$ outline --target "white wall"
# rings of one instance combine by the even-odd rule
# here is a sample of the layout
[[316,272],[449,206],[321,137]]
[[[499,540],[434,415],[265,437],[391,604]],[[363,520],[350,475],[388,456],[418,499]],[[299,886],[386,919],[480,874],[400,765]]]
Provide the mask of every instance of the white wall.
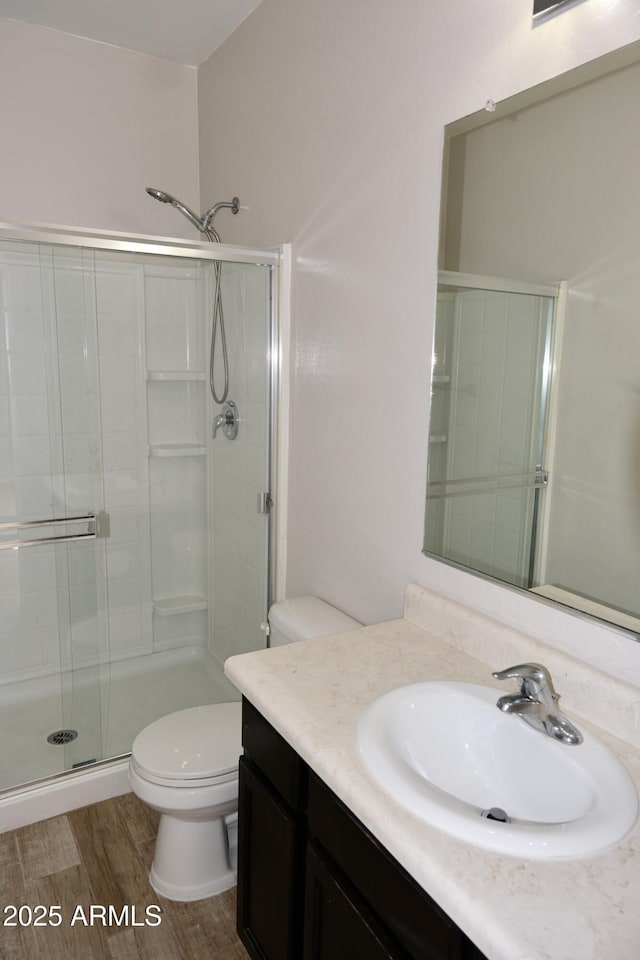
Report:
[[199,70],[202,205],[235,193],[247,208],[236,218],[217,221],[226,240],[256,244],[293,240],[295,254],[293,304],[295,364],[289,521],[288,593],[316,592],[367,623],[401,615],[404,585],[414,578],[525,628],[586,651],[585,656],[604,659],[615,672],[639,651],[624,638],[421,556],[431,344],[435,296],[442,140],[444,124],[640,37],[640,22],[634,0],[588,0],[537,26],[531,24],[531,0],[451,0],[447,3],[381,0],[265,1]]
[[196,69],[30,25],[0,18],[0,118],[2,133],[0,156],[0,220],[15,222],[42,222],[100,229],[198,238],[180,214],[146,196],[144,189],[147,184],[163,188],[197,208],[199,195],[196,78]]

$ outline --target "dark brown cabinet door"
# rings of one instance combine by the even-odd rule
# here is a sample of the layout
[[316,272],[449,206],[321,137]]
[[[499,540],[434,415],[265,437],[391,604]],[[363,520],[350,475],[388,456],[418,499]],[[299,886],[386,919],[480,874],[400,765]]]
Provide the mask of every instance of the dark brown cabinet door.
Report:
[[250,955],[257,960],[298,960],[300,953],[300,925],[302,909],[300,884],[296,882],[298,866],[297,826],[294,818],[261,777],[244,758],[240,758],[239,781],[238,894],[238,932]]
[[309,845],[307,849],[304,942],[303,960],[354,960],[359,957],[368,960],[405,960],[406,954],[393,944],[371,915],[355,902],[354,891],[327,868],[320,855]]
[[319,850],[329,870],[344,881],[352,892],[352,900],[374,917],[378,929],[386,931],[391,941],[404,951],[399,955],[416,960],[486,960],[451,920],[350,811],[314,773],[309,773],[307,830],[315,848]]

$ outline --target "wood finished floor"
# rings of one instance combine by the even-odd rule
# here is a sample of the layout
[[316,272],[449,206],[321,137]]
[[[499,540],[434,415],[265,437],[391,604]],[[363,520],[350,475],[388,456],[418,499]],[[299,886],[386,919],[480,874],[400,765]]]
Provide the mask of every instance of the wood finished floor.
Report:
[[[235,890],[194,903],[176,903],[158,896],[149,885],[148,878],[159,817],[132,794],[128,794],[0,835],[0,960],[249,960],[235,932]],[[59,906],[63,922],[58,926],[5,926],[11,916],[5,907],[10,906]],[[103,926],[94,905],[115,908],[117,918],[128,916],[122,910],[127,906],[130,924]],[[151,904],[161,907],[161,922],[156,926],[145,925],[145,918],[155,919],[157,911],[144,912]],[[94,906],[95,922],[90,926],[90,906]]]

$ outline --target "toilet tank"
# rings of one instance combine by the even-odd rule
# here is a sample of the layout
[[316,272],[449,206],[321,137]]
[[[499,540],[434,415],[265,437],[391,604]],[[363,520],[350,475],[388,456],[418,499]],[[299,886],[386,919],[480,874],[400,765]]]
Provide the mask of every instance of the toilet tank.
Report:
[[315,597],[299,597],[276,602],[269,610],[270,646],[277,646],[301,640],[324,636],[357,628],[361,624],[329,604]]

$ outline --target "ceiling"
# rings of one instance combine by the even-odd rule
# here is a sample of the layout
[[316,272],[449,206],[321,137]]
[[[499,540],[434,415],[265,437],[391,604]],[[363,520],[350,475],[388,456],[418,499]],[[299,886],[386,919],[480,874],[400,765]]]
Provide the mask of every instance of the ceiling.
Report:
[[260,0],[0,0],[0,17],[22,21],[193,66],[199,65],[220,45],[259,4]]

